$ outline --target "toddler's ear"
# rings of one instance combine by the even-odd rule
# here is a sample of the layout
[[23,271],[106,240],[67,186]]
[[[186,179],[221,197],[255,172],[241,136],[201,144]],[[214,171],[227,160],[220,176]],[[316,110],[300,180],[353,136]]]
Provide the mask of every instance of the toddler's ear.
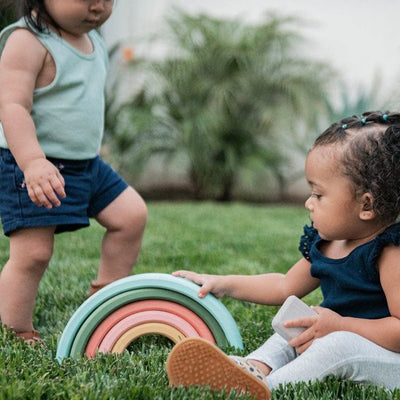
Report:
[[361,202],[360,218],[363,220],[370,220],[374,218],[375,217],[375,213],[373,209],[373,201],[374,201],[373,197],[371,193],[365,193],[361,198]]

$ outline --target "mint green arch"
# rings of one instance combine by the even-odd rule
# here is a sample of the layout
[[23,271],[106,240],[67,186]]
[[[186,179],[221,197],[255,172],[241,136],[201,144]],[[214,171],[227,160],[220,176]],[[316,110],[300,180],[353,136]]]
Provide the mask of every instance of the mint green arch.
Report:
[[[181,304],[185,305],[185,297],[189,298],[191,303],[196,302],[203,308],[205,313],[211,315],[218,325],[218,330],[226,337],[226,344],[241,350],[243,347],[242,339],[235,321],[225,306],[214,296],[210,294],[203,298],[198,297],[199,286],[189,280],[168,274],[156,273],[146,273],[131,276],[121,279],[110,284],[96,293],[85,301],[76,311],[72,316],[66,326],[59,340],[56,357],[60,364],[64,358],[77,356],[76,352],[71,352],[75,340],[77,336],[87,336],[93,332],[80,332],[86,321],[101,305],[114,297],[133,290],[149,288],[154,289],[164,289],[184,296],[178,296],[181,300]],[[220,341],[216,343],[219,345],[225,341]],[[197,313],[201,318],[201,313]]]

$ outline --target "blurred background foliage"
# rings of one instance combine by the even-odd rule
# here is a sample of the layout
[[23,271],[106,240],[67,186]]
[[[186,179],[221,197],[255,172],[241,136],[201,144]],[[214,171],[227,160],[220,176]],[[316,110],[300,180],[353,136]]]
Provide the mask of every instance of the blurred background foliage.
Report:
[[[215,18],[207,15],[192,15],[176,10],[168,20],[168,30],[158,37],[168,49],[163,57],[136,57],[134,51],[119,44],[110,49],[111,66],[107,90],[106,122],[103,155],[120,173],[146,196],[153,196],[161,189],[161,197],[171,198],[176,190],[191,198],[227,201],[236,199],[256,201],[284,201],[294,199],[303,192],[296,185],[302,181],[304,158],[315,137],[331,123],[343,117],[375,108],[379,82],[373,82],[370,88],[361,88],[355,97],[349,95],[337,72],[325,63],[315,61],[306,55],[308,43],[300,34],[305,22],[295,17],[270,14],[259,24],[247,24],[240,20]],[[14,20],[15,16],[10,9],[0,5],[0,28]]]
[[[302,20],[292,17],[269,14],[262,23],[247,25],[238,20],[225,20],[203,15],[194,16],[177,11],[168,20],[169,32],[163,38],[171,50],[161,59],[145,59],[133,56],[129,62],[121,63],[115,48],[110,54],[116,70],[109,90],[106,135],[108,154],[118,157],[114,162],[128,179],[135,179],[156,159],[163,160],[159,167],[161,172],[172,165],[194,198],[227,201],[238,198],[254,200],[288,200],[291,196],[291,185],[303,175],[303,164],[305,155],[314,138],[332,122],[347,115],[361,112],[372,108],[372,97],[369,92],[361,91],[356,99],[350,99],[345,88],[341,86],[340,76],[326,64],[312,60],[306,56],[307,41],[300,35]],[[118,102],[122,92],[126,92],[126,71],[135,79],[135,89],[124,102]],[[334,102],[331,98],[333,92],[341,97]]]

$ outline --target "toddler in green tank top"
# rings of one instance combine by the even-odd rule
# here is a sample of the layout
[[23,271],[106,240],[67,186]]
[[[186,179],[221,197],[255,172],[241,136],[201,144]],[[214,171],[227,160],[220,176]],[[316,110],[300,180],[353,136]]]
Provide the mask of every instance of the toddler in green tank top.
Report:
[[0,32],[0,212],[4,232],[10,239],[10,256],[0,275],[0,316],[2,324],[12,329],[20,337],[30,342],[40,341],[40,335],[33,326],[32,317],[39,283],[51,259],[55,233],[75,230],[89,225],[89,218],[95,218],[106,230],[101,246],[101,256],[96,280],[91,283],[91,293],[117,279],[130,275],[139,253],[147,216],[147,209],[140,195],[98,156],[103,133],[105,103],[104,92],[108,64],[107,51],[102,39],[96,30],[111,16],[114,0],[18,0],[13,2],[20,12],[21,19]]

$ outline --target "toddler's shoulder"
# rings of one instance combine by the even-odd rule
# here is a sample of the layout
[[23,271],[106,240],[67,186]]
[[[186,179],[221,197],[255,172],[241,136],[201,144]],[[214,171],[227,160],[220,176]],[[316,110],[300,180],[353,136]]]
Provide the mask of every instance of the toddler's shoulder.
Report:
[[17,63],[15,64],[23,63],[22,68],[30,67],[25,63],[29,62],[32,63],[31,65],[43,63],[43,61],[47,53],[46,49],[35,35],[29,29],[23,28],[17,28],[8,34],[2,54],[2,61],[9,63]]
[[383,251],[387,247],[397,247],[396,252],[399,251],[400,253],[400,223],[396,223],[387,228],[387,229],[376,237],[373,241],[373,246],[371,254],[371,259],[374,263],[380,257]]
[[20,46],[30,44],[40,43],[39,39],[36,36],[31,30],[25,27],[14,27],[14,28],[9,30],[9,31],[4,33],[4,35],[7,40],[6,45],[10,46],[10,44],[14,46],[16,45]]

